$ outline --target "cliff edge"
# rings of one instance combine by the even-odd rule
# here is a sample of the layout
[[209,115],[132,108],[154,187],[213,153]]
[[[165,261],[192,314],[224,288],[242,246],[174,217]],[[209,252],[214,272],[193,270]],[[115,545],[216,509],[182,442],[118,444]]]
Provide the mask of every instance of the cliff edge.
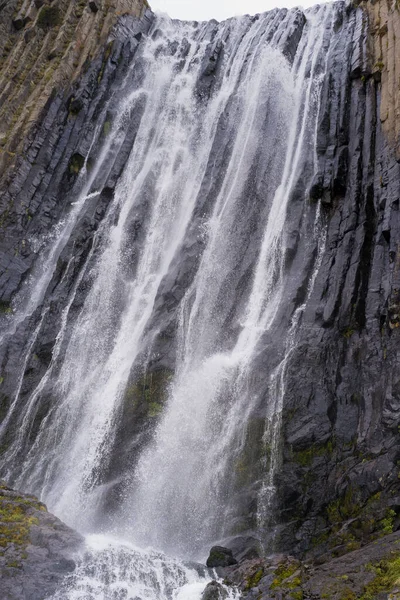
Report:
[[24,141],[32,128],[39,120],[41,113],[52,94],[66,88],[80,77],[91,63],[104,49],[111,31],[119,18],[124,15],[142,17],[148,6],[147,0],[12,0],[0,3],[0,174],[23,150]]

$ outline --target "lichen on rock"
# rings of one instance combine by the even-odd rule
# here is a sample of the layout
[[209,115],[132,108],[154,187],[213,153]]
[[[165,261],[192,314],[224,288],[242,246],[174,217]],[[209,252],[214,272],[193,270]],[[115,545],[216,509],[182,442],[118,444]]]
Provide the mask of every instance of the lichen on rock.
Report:
[[0,561],[1,597],[7,600],[41,600],[54,592],[64,576],[75,569],[74,555],[83,547],[83,538],[48,512],[46,506],[34,496],[13,490],[4,482],[0,480]]

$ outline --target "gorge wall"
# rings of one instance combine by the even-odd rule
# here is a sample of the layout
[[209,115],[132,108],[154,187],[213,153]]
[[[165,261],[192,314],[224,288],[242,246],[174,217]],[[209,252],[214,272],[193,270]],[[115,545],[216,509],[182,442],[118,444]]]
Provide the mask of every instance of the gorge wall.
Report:
[[288,368],[288,382],[283,416],[284,430],[284,465],[280,474],[282,518],[298,541],[298,550],[318,554],[326,550],[339,554],[358,547],[366,541],[398,527],[398,380],[397,367],[399,238],[398,225],[399,176],[398,149],[399,103],[398,68],[399,11],[396,3],[360,3],[358,27],[364,31],[356,48],[351,73],[334,75],[343,56],[341,48],[329,71],[329,99],[322,115],[318,144],[321,172],[316,181],[328,221],[327,244],[322,266],[315,287],[315,305],[311,302],[304,316],[304,331]]
[[[77,456],[94,451],[94,460],[78,481],[82,494],[65,518],[76,525],[89,504],[97,508],[81,526],[89,530],[126,513],[126,499],[155,499],[141,521],[154,523],[156,511],[166,518],[174,505],[183,528],[174,548],[185,553],[185,536],[192,532],[196,551],[220,538],[240,552],[260,546],[322,561],[356,549],[400,528],[400,387],[398,338],[400,322],[400,118],[399,59],[400,20],[398,2],[335,3],[330,13],[274,10],[247,44],[252,51],[264,34],[285,58],[284,80],[289,80],[285,64],[301,73],[305,95],[298,112],[300,142],[293,142],[293,177],[287,174],[287,205],[281,244],[269,260],[280,265],[270,276],[269,299],[279,287],[270,318],[259,317],[251,362],[220,365],[222,358],[243,352],[238,331],[245,330],[243,307],[249,297],[265,220],[277,174],[288,159],[278,142],[291,136],[285,112],[269,101],[268,89],[259,88],[264,110],[280,124],[280,136],[260,119],[265,142],[254,149],[241,129],[242,141],[252,154],[248,170],[229,171],[232,149],[230,116],[241,111],[230,99],[218,117],[198,193],[200,199],[159,283],[133,357],[126,338],[117,339],[128,348],[123,380],[112,383],[122,361],[107,362],[127,304],[126,286],[139,272],[160,171],[152,136],[160,125],[154,112],[148,146],[140,137],[147,105],[141,90],[149,70],[150,57],[172,60],[171,79],[188,65],[197,69],[193,105],[184,95],[190,81],[176,83],[180,100],[205,118],[220,90],[226,62],[258,20],[251,19],[221,32],[216,23],[171,32],[166,21],[157,22],[145,2],[55,0],[51,3],[13,1],[0,5],[0,99],[0,320],[0,428],[1,476],[44,498],[59,515],[73,496],[58,504],[61,489],[72,481],[81,464],[67,449],[91,400],[90,366],[104,391],[120,399],[97,430],[109,428],[104,436],[93,436],[90,447],[77,445]],[[211,472],[220,473],[199,439],[180,439],[182,462],[163,463],[169,447],[158,428],[159,454],[147,455],[170,394],[183,394],[175,422],[184,430],[184,407],[194,411],[196,394],[211,395],[206,383],[216,391],[212,444],[216,456],[230,456],[220,487],[202,479],[210,493],[196,503],[189,492],[177,499],[174,490],[148,480],[138,493],[131,472],[135,464],[152,477],[169,468],[189,477],[200,464],[190,461],[196,447]],[[226,172],[241,192],[239,208],[225,225],[241,246],[213,247],[222,265],[229,253],[228,273],[217,269],[202,280],[207,291],[220,279],[222,283],[211,303],[196,284],[208,246],[207,220],[225,213],[213,213],[213,201],[224,189]],[[141,178],[139,153],[129,162],[133,147],[154,152],[139,201],[127,215],[121,257],[108,272],[110,295],[95,295],[101,244],[124,210],[115,204],[124,182],[126,196]],[[208,368],[190,372],[194,385],[184,384],[182,330],[186,341],[205,349],[194,357]],[[175,140],[183,149],[170,168],[185,180],[185,139]],[[68,357],[83,349],[91,361],[86,371]],[[269,73],[270,87],[280,100],[287,89]],[[245,106],[240,86],[247,55],[232,88]],[[195,316],[204,308],[212,323],[212,335]],[[63,410],[73,425],[64,438],[59,416]],[[195,125],[190,131],[191,152],[203,133]],[[301,124],[303,112],[315,126],[306,137]],[[155,541],[166,547],[171,533],[167,526]],[[235,430],[225,445],[219,440],[231,424]],[[276,163],[268,153],[270,139],[276,144]],[[90,301],[96,322],[85,321]],[[93,333],[95,325],[105,334],[101,344]],[[231,398],[237,398],[238,416],[232,412]],[[80,393],[82,397],[75,414],[71,407]],[[136,179],[125,179],[137,163]],[[145,286],[140,301],[145,305],[149,287]],[[77,327],[87,334],[77,344]],[[170,188],[169,199],[184,193]],[[158,261],[174,247],[172,239]],[[212,352],[221,361],[206,363]],[[191,522],[194,505],[200,522]],[[190,55],[196,43],[205,50]],[[186,121],[178,111],[170,119]]]

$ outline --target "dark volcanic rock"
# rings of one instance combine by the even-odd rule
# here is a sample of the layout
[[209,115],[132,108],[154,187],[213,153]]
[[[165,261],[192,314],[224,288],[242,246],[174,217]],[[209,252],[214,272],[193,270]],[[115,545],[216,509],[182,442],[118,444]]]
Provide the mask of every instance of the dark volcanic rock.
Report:
[[226,569],[224,583],[239,590],[243,598],[258,600],[321,600],[325,598],[331,600],[356,600],[361,597],[365,600],[396,599],[399,592],[400,562],[400,534],[396,533],[384,537],[366,546],[361,550],[354,551],[342,557],[331,560],[321,566],[301,562],[292,557],[279,555],[263,559],[243,561],[237,566]]
[[41,600],[54,592],[64,577],[75,569],[74,555],[83,544],[83,538],[52,515],[48,513],[46,507],[35,497],[11,489],[4,482],[0,482],[0,560],[1,600]]
[[216,581],[211,581],[206,587],[203,593],[201,600],[223,600],[228,597],[228,592]]
[[208,558],[206,564],[208,568],[225,567],[233,565],[238,563],[234,557],[233,558],[232,550],[225,548],[221,546],[215,546],[211,548],[209,557]]

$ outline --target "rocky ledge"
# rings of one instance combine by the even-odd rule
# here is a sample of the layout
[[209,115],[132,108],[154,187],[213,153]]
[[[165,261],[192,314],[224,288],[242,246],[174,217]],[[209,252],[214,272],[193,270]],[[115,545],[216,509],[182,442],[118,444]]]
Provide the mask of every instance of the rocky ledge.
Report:
[[[400,600],[400,533],[396,532],[374,541],[361,549],[350,552],[345,555],[328,561],[321,565],[302,562],[291,556],[277,555],[267,558],[258,558],[240,561],[238,565],[217,569],[218,575],[224,578],[224,584],[239,589],[242,598],[249,600]],[[227,592],[219,582],[213,581],[206,588],[202,600],[221,600],[228,597]]]
[[83,538],[52,515],[47,512],[47,508],[36,497],[18,492],[8,487],[6,483],[0,481],[0,564],[1,600],[42,600],[53,593],[64,576],[74,570],[75,566],[73,556],[83,542]]

